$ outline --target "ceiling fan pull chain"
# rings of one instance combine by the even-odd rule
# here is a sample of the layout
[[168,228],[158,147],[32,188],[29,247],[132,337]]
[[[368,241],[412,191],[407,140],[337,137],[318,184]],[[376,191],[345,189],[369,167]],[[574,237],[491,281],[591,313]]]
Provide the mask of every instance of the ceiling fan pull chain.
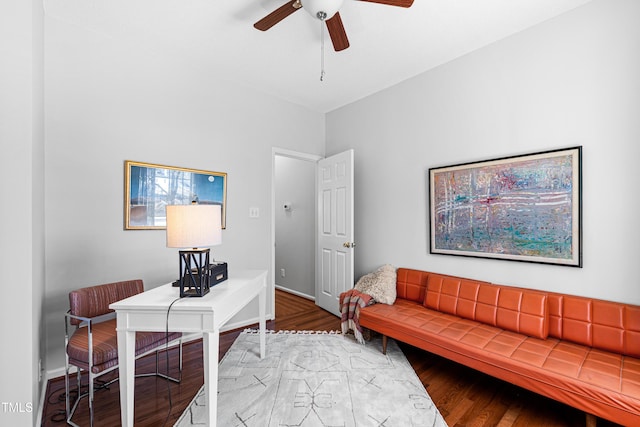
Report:
[[324,66],[324,30],[325,24],[324,20],[320,19],[321,33],[321,66],[320,81],[323,81],[325,73]]

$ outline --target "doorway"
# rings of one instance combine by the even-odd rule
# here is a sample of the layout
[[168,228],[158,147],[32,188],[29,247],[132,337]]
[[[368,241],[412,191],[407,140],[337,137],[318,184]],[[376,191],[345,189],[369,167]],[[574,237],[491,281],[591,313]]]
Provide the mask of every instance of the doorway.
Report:
[[316,163],[322,157],[313,155],[273,148],[273,187],[272,202],[273,234],[272,239],[274,243],[273,258],[273,271],[275,288],[315,301],[315,276],[316,190]]

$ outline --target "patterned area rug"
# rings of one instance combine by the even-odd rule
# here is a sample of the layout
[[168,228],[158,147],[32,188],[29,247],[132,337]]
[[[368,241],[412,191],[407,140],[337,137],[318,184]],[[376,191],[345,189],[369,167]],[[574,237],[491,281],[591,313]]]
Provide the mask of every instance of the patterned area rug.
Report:
[[[256,331],[245,331],[236,340],[219,365],[218,426],[280,427],[299,426],[337,427],[366,426],[404,427],[411,426],[446,426],[445,422],[402,352],[393,340],[389,339],[387,355],[382,355],[380,339],[370,341],[363,345],[357,343],[352,336],[338,333],[280,332],[267,333],[267,357],[259,359],[259,336]],[[202,388],[175,426],[205,425],[204,396]]]

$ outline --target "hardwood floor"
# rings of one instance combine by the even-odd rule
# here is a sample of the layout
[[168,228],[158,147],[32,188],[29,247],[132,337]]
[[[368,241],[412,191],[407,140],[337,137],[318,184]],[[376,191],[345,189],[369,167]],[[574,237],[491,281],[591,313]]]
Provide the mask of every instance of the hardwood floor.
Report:
[[[537,426],[575,427],[585,425],[585,417],[582,412],[437,356],[404,344],[400,344],[403,351],[446,421],[450,427],[473,426],[498,426],[502,427]],[[137,379],[135,397],[135,426],[172,426],[182,413],[203,383],[202,341],[196,340],[184,346],[184,365],[182,381],[179,385],[153,377]],[[319,308],[311,301],[280,291],[276,291],[276,320],[268,323],[266,328],[276,330],[340,330],[340,322],[338,318]],[[107,389],[97,391],[95,397],[95,426],[120,426],[119,388],[117,381]],[[64,378],[57,378],[49,381],[43,412],[43,427],[66,425],[64,419]],[[222,334],[220,338],[220,358],[224,355],[242,330],[236,330]],[[87,401],[83,398],[74,417],[75,423],[84,426],[89,424]],[[151,372],[155,366],[155,357],[147,357],[138,361],[136,372]],[[169,354],[169,364],[173,367],[177,366],[177,351],[171,350]],[[612,427],[616,425],[599,419],[598,426]],[[161,367],[165,366],[166,360],[161,356]],[[170,372],[175,375],[177,369],[173,368]]]

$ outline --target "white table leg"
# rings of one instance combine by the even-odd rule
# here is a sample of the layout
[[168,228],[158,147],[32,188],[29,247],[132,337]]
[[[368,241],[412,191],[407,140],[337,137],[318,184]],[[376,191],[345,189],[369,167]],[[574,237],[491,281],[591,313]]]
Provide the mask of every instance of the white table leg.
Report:
[[123,328],[118,328],[117,333],[118,346],[119,374],[120,401],[121,407],[121,422],[123,427],[134,426],[134,396],[135,374],[135,361],[134,357],[135,349],[135,331],[128,331]]
[[260,351],[260,359],[264,358],[266,354],[266,309],[266,286],[266,282],[262,287],[259,293],[259,329]]
[[208,417],[208,421],[207,425],[211,427],[215,427],[217,422],[217,404],[218,382],[218,364],[219,342],[219,330],[211,332],[203,332],[203,339],[204,376],[204,383],[205,395],[207,399]]

